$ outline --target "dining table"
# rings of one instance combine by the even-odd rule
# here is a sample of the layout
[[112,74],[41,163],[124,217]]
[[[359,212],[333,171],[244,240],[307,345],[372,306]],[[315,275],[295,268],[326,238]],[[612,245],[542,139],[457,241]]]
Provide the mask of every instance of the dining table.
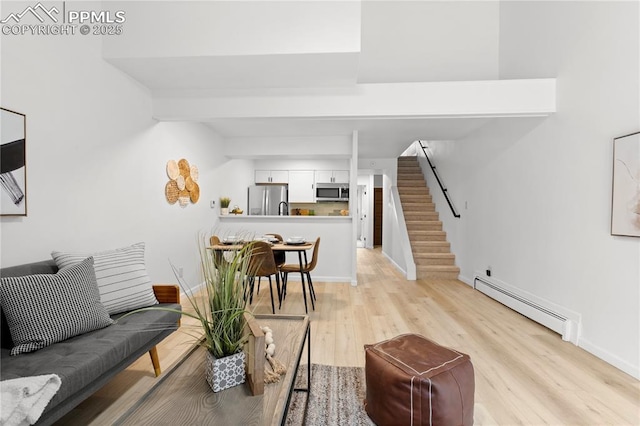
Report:
[[[270,242],[272,251],[277,252],[290,252],[297,253],[301,270],[308,264],[307,251],[313,248],[315,243],[306,240],[298,242],[288,242],[285,240],[281,242]],[[217,251],[238,251],[242,249],[246,243],[251,241],[229,241],[221,240],[220,244],[207,247],[209,249]]]

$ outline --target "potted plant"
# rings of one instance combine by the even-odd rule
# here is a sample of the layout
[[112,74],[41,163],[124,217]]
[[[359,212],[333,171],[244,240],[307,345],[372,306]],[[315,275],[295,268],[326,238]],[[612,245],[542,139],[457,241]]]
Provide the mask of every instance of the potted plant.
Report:
[[230,203],[231,199],[228,197],[222,197],[220,198],[221,214],[224,215],[228,215],[228,210]]
[[171,263],[171,267],[190,303],[192,309],[179,310],[157,307],[142,308],[124,315],[146,310],[169,310],[196,319],[198,323],[198,332],[193,335],[206,350],[206,360],[205,371],[206,379],[213,391],[217,392],[245,382],[245,354],[243,348],[248,339],[245,328],[247,311],[244,290],[244,278],[251,275],[249,259],[254,245],[251,241],[228,256],[219,256],[220,253],[208,248],[210,244],[210,236],[201,232],[198,243],[204,289],[194,296],[184,283],[176,267]]
[[243,383],[245,379],[245,354],[243,347],[247,340],[245,325],[246,302],[243,281],[245,276],[250,275],[249,266],[249,258],[253,248],[251,243],[244,246],[229,257],[217,256],[215,251],[208,249],[209,237],[201,238],[199,246],[204,285],[204,295],[200,299],[189,297],[194,312],[192,316],[200,322],[204,336],[203,345],[207,350],[206,379],[214,392]]

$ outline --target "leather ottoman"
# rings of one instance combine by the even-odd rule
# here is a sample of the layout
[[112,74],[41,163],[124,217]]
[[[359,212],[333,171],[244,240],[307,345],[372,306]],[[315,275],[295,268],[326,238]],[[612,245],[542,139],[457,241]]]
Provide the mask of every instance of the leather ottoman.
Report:
[[438,426],[455,425],[473,425],[475,383],[473,366],[468,355],[439,345],[419,335],[413,334],[406,334],[378,343],[365,346],[365,368],[366,390],[365,410],[371,419],[379,426],[390,425],[434,425]]

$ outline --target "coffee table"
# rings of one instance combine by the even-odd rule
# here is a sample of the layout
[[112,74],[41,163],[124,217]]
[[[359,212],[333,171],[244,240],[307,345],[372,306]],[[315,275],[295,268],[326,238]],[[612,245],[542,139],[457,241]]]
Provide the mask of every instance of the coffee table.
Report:
[[276,347],[275,357],[287,366],[287,372],[277,383],[265,384],[264,394],[253,397],[247,383],[214,394],[206,381],[204,373],[205,348],[195,347],[172,369],[159,378],[157,384],[151,389],[114,424],[119,425],[138,425],[142,424],[171,425],[181,424],[204,425],[281,425],[285,423],[289,403],[293,390],[309,392],[309,387],[302,389],[294,389],[295,379],[306,341],[307,351],[307,384],[310,383],[310,323],[307,315],[254,315],[260,326],[268,325],[272,330]]

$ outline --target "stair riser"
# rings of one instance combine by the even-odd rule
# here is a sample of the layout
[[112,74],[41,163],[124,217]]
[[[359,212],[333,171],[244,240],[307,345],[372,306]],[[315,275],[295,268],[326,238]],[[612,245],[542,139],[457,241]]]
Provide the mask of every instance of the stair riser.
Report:
[[441,222],[436,221],[430,222],[418,221],[420,222],[413,222],[407,221],[406,223],[409,234],[413,231],[442,231],[442,226]]
[[446,242],[446,234],[442,233],[442,234],[438,233],[432,234],[426,233],[430,231],[423,231],[417,230],[419,231],[415,231],[409,232],[409,236],[411,241],[434,242]]
[[436,212],[431,212],[423,210],[414,211],[410,210],[408,211],[403,209],[406,222],[407,221],[439,221],[439,214]]
[[414,256],[416,256],[416,253],[450,253],[450,246],[447,244],[441,246],[429,245],[424,245],[424,242],[422,245],[418,242],[412,242],[411,245]]
[[400,194],[400,198],[403,205],[417,205],[432,204],[433,202],[432,198],[429,194],[425,193],[426,194]]
[[398,180],[398,186],[409,187],[424,187],[425,183],[426,182],[415,179],[412,179],[410,180]]
[[416,266],[416,267],[425,266],[454,266],[455,264],[455,260],[453,259],[427,259],[418,258],[414,259]]
[[450,272],[416,272],[417,279],[422,280],[457,280],[460,273]]
[[[405,214],[405,217],[412,214],[419,213],[426,213],[431,214],[435,213],[435,205],[431,203],[427,203],[423,206],[415,207],[410,206],[406,208],[403,204],[403,210]],[[438,217],[435,219],[431,219],[433,220],[437,220],[440,218]]]

